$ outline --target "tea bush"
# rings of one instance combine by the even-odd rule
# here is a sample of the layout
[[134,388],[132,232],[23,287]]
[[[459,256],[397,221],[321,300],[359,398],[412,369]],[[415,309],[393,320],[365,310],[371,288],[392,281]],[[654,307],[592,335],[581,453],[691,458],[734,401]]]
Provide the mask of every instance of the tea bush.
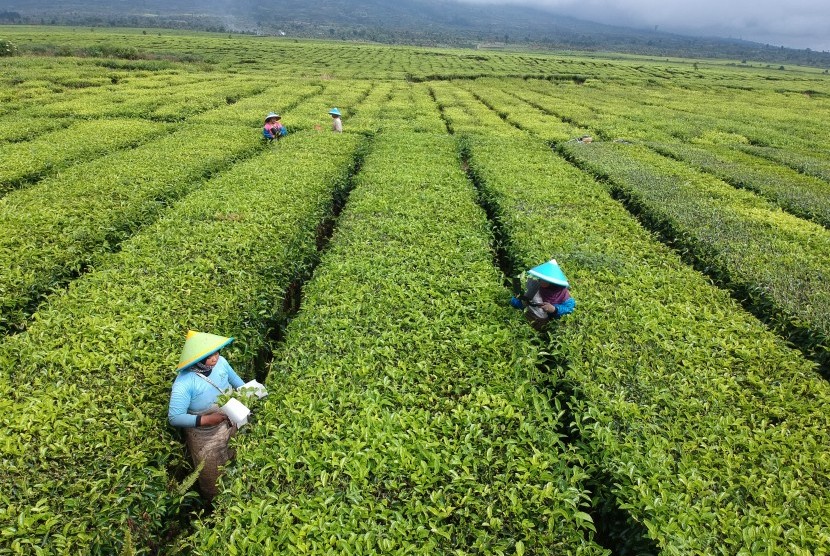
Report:
[[[551,331],[552,372],[567,394],[582,452],[596,466],[588,469],[606,493],[597,503],[624,509],[662,552],[677,554],[747,554],[768,553],[815,554],[829,544],[830,507],[823,493],[830,473],[830,460],[824,447],[830,439],[830,418],[825,408],[830,400],[830,387],[803,358],[746,313],[723,291],[715,288],[641,228],[601,186],[533,141],[473,137],[468,140],[469,163],[504,232],[507,252],[518,270],[555,256],[569,275],[578,310]],[[614,530],[618,546],[636,546],[638,526]]]
[[490,255],[488,222],[457,162],[454,141],[444,135],[391,133],[379,135],[361,170],[328,251],[304,291],[304,303],[268,376],[269,397],[250,434],[238,441],[237,460],[227,474],[214,516],[202,523],[187,551],[197,554],[264,551],[276,553],[457,553],[608,554],[591,540],[592,522],[585,510],[586,497],[580,460],[567,450],[557,432],[559,418],[535,384],[539,379],[530,330],[510,307]]
[[291,283],[306,274],[317,257],[318,226],[331,215],[335,196],[341,193],[358,156],[359,136],[324,137],[296,134],[276,148],[240,164],[179,202],[170,214],[124,243],[120,252],[107,258],[96,271],[76,281],[64,295],[55,296],[26,331],[0,342],[0,412],[2,416],[0,472],[0,545],[24,552],[38,549],[48,553],[117,554],[128,529],[139,553],[155,553],[181,526],[193,504],[194,493],[181,493],[172,473],[186,468],[183,445],[167,426],[166,412],[176,361],[188,328],[232,335],[238,339],[225,354],[243,378],[253,378],[255,361],[265,348],[271,328],[277,325],[285,293]]
[[690,259],[724,285],[764,319],[825,366],[830,363],[830,283],[819,278],[830,274],[830,236],[825,228],[787,214],[749,192],[734,189],[721,181],[702,174],[636,145],[612,144],[563,144],[562,151],[595,174],[610,181],[612,189],[640,214],[649,226],[661,233]]
[[18,54],[18,49],[16,44],[6,39],[0,39],[0,57],[7,57],[14,56]]

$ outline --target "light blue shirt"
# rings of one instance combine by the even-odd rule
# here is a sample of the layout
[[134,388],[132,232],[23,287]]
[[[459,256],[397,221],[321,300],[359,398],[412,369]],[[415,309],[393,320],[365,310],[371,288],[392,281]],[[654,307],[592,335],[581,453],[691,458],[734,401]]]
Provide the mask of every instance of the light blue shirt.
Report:
[[[171,425],[179,427],[196,427],[196,414],[208,409],[214,403],[220,394],[216,388],[191,368],[180,372],[173,383],[168,414],[168,419]],[[226,360],[221,355],[218,361],[207,378],[223,391],[227,390],[230,385],[237,389],[244,384],[243,380],[238,376]]]

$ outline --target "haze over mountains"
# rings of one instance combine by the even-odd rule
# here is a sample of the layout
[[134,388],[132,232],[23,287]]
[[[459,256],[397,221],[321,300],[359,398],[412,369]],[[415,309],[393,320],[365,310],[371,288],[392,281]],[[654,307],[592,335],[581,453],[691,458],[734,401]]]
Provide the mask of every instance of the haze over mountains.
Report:
[[830,67],[830,53],[791,49],[734,39],[689,37],[646,29],[616,27],[559,15],[547,10],[513,4],[474,4],[443,0],[99,0],[0,0],[0,23],[31,23],[184,28],[352,40],[368,40],[388,43],[480,47],[523,47],[613,51],[666,56],[708,57],[746,59],[776,63],[794,63]]

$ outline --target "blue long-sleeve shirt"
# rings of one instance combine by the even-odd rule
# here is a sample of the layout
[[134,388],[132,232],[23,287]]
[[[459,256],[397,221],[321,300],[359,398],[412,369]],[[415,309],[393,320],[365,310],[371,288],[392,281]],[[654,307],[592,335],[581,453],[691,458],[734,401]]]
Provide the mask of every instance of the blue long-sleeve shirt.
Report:
[[[217,389],[202,378],[192,368],[180,371],[173,384],[168,413],[168,419],[171,425],[179,427],[196,427],[197,416],[193,413],[202,412],[214,404],[220,393]],[[244,384],[243,380],[238,376],[226,360],[221,356],[208,377],[216,386],[224,391],[228,389],[229,385],[238,388]]]
[[574,312],[575,306],[576,306],[574,298],[570,297],[562,303],[552,305],[556,308],[555,318],[560,318],[563,316]]

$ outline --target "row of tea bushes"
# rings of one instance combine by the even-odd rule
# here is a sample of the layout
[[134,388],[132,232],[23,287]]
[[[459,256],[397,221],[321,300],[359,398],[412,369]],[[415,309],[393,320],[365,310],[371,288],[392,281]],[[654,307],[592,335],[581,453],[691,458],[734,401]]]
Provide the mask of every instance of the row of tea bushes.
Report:
[[[823,121],[830,117],[830,106],[821,98],[826,96],[820,93],[817,99],[806,93],[810,86],[805,83],[791,83],[793,88],[789,93],[782,90],[762,91],[755,86],[749,96],[745,89],[721,88],[713,89],[707,85],[684,90],[673,88],[669,94],[661,94],[652,99],[647,91],[640,96],[656,121],[668,121],[675,115],[675,121],[683,125],[694,120],[702,131],[720,130],[746,136],[751,144],[775,146],[781,148],[825,150],[830,147],[830,141],[825,137]],[[631,97],[621,90],[612,93],[631,105]],[[819,89],[825,89],[826,82],[819,85]],[[713,94],[718,101],[713,102]]]
[[22,116],[18,114],[2,116],[0,120],[0,148],[9,148],[3,144],[28,140],[39,136],[71,125],[72,121],[67,118],[54,118],[31,116]]
[[[702,168],[731,183],[761,193],[791,212],[826,225],[826,194],[829,171],[824,171],[829,164],[819,156],[804,155],[801,151],[750,146],[746,137],[733,131],[717,131],[718,123],[709,116],[688,115],[678,112],[660,115],[669,109],[663,107],[631,105],[631,101],[601,87],[584,87],[579,96],[571,88],[535,82],[528,88],[482,79],[465,86],[483,103],[511,124],[553,143],[575,138],[586,132],[563,122],[560,118],[589,126],[599,139],[625,139],[644,140],[660,152]],[[734,147],[763,156],[809,176],[798,176],[789,169],[712,143],[732,143]],[[563,126],[571,127],[571,136],[567,137],[555,131]],[[754,136],[751,128],[739,126],[739,130]],[[705,153],[704,148],[718,153],[717,159]],[[703,144],[697,147],[688,146],[689,141]],[[699,120],[703,121],[699,126],[693,123]],[[825,181],[812,179],[811,175]]]
[[[590,127],[600,139],[628,138],[682,147],[695,143],[710,146],[723,145],[721,154],[754,166],[753,179],[773,180],[767,173],[781,175],[785,170],[759,161],[755,158],[742,158],[737,154],[725,155],[726,145],[769,160],[830,183],[830,162],[822,155],[821,133],[805,131],[803,112],[796,111],[792,106],[775,108],[783,113],[777,123],[765,116],[752,119],[745,114],[743,121],[736,115],[757,110],[756,104],[766,97],[758,92],[749,99],[736,99],[729,119],[712,114],[713,106],[701,92],[680,91],[675,88],[637,89],[626,87],[587,86],[577,91],[532,81],[527,88],[514,88],[510,91],[543,111],[553,111],[564,119]],[[767,115],[777,110],[762,104]],[[821,111],[821,107],[813,106],[809,112]],[[676,99],[685,95],[686,100],[681,102]],[[537,135],[544,138],[544,134],[534,130]],[[502,109],[497,102],[495,108]]]
[[155,92],[148,96],[166,97],[165,101],[151,110],[147,117],[152,120],[175,122],[187,121],[192,116],[234,104],[242,99],[259,94],[265,90],[267,85],[257,80],[252,80],[246,77],[234,79],[225,78],[219,81],[206,84],[197,84],[192,91],[178,90],[174,94],[166,95],[161,95]]
[[[237,80],[229,85],[225,83],[220,92],[215,91],[217,77],[206,74],[174,75],[137,75],[127,76],[97,67],[97,72],[110,84],[104,87],[62,90],[52,83],[38,95],[33,95],[30,89],[19,90],[23,85],[9,86],[10,100],[4,107],[11,108],[10,113],[0,116],[0,141],[17,142],[34,138],[36,150],[40,141],[50,137],[56,159],[62,156],[60,152],[66,148],[83,149],[85,143],[97,141],[90,137],[76,137],[71,140],[64,133],[80,119],[113,118],[117,120],[127,118],[170,119],[156,117],[155,113],[171,103],[180,114],[175,120],[207,110],[207,114],[217,114],[210,123],[231,123],[216,119],[223,111],[213,109],[241,100],[263,88],[260,84],[252,88],[249,81]],[[48,67],[30,71],[50,73],[42,77],[60,81],[61,68]],[[14,80],[24,84],[37,83],[37,74],[26,79],[18,75]],[[210,102],[198,102],[192,99],[197,95],[212,97]],[[129,140],[130,130],[124,129],[124,140]],[[182,111],[183,99],[188,106]],[[263,111],[261,106],[254,113]],[[28,70],[20,75],[28,75]],[[3,158],[9,159],[11,154]]]
[[[392,98],[394,86],[389,80],[375,83],[355,109],[351,110],[347,125],[344,121],[344,129],[354,132],[372,135],[377,132],[377,128],[381,125],[386,109],[387,102]],[[322,107],[321,113],[327,112],[329,108]],[[331,126],[330,120],[326,125],[327,131]]]
[[239,159],[250,155],[260,148],[260,138],[249,129],[224,126],[194,125],[129,151],[117,152],[90,162],[74,166],[54,178],[48,178],[31,187],[17,190],[0,199],[0,291],[0,332],[21,327],[43,297],[107,253],[136,230],[157,218],[171,202],[200,187],[205,178]]
[[584,90],[590,90],[590,87],[576,87],[572,85],[555,85],[543,83],[529,82],[527,87],[517,87],[509,89],[515,97],[537,109],[542,113],[551,115],[578,128],[587,130],[594,140],[641,140],[645,139],[671,141],[673,137],[652,125],[633,120],[626,114],[621,116],[588,102],[582,96]]
[[[531,141],[474,137],[468,143],[469,164],[505,235],[507,252],[518,270],[555,256],[570,279],[578,310],[552,328],[550,338],[553,378],[566,393],[582,453],[596,466],[589,473],[601,479],[610,496],[597,502],[623,508],[664,554],[821,554],[830,544],[830,502],[825,495],[830,477],[830,460],[826,448],[830,439],[830,388],[798,351],[791,350],[721,290],[681,262],[680,258],[655,240],[599,184],[552,154],[545,145]],[[632,526],[610,541],[621,547],[638,546],[637,527]]]
[[112,97],[119,88],[136,89],[174,90],[177,86],[222,79],[222,75],[204,71],[194,66],[187,66],[149,71],[130,68],[117,69],[105,67],[99,61],[87,59],[67,57],[21,57],[5,65],[0,82],[4,85],[0,97],[3,102],[0,114],[15,112],[36,106],[47,108],[51,103],[79,100],[91,95],[101,99],[116,98],[120,101],[126,100],[126,96]]
[[741,145],[740,148],[746,152],[784,164],[803,174],[820,179],[830,184],[830,160],[825,156],[821,156],[821,152],[813,148],[787,149],[749,145]]
[[182,121],[193,115],[232,103],[241,98],[262,92],[266,87],[262,82],[239,77],[220,80],[213,75],[200,82],[167,88],[163,90],[117,87],[115,91],[106,90],[99,93],[75,97],[61,102],[49,103],[46,107],[35,106],[22,110],[23,115],[42,115],[46,112],[53,117],[69,117],[89,119],[127,117],[173,122]]
[[649,145],[656,151],[699,168],[734,186],[748,189],[761,195],[794,215],[811,220],[830,229],[830,183],[800,173],[788,167],[721,145],[693,145],[677,143],[658,143]]
[[[585,135],[612,138],[622,137],[635,138],[654,134],[645,132],[625,119],[596,112],[592,109],[590,118],[577,119],[572,113],[575,103],[571,96],[579,93],[570,86],[565,86],[559,97],[553,98],[539,93],[528,87],[524,87],[518,82],[496,82],[489,80],[480,80],[483,86],[479,89],[477,84],[468,86],[483,103],[493,110],[507,112],[509,123],[545,140],[549,143],[559,143],[581,137]],[[538,87],[551,87],[556,90],[556,86],[544,84]]]
[[[732,137],[757,145],[775,145],[788,148],[800,148],[807,144],[823,144],[817,131],[805,132],[810,125],[794,102],[782,107],[779,93],[755,91],[750,94],[715,86],[709,82],[703,89],[700,85],[688,89],[678,88],[675,84],[652,87],[626,85],[617,87],[599,86],[588,86],[568,96],[561,115],[600,130],[605,130],[607,121],[624,123],[639,130],[632,137],[640,139],[665,142],[663,135],[667,134],[682,141],[694,141],[712,134]],[[563,100],[563,90],[538,83],[530,87],[550,97],[550,102],[558,107]],[[778,108],[765,107],[759,116],[755,105],[770,96],[779,97]],[[775,112],[783,112],[782,119],[791,121],[785,123],[774,121]],[[823,108],[815,105],[809,110],[820,114]],[[713,95],[717,95],[718,102],[712,102]]]
[[750,307],[823,365],[830,363],[830,281],[822,278],[830,275],[830,234],[825,228],[790,215],[749,192],[735,189],[722,181],[694,170],[679,162],[665,158],[641,146],[607,143],[586,145],[563,144],[560,150],[581,166],[611,183],[611,188],[646,222],[709,274],[725,285]]
[[426,85],[422,84],[404,83],[395,86],[392,95],[384,104],[383,116],[380,124],[383,131],[406,131],[422,133],[443,133],[446,129],[439,110],[432,98]]
[[[23,66],[15,69],[13,85],[8,89],[12,95],[9,100],[16,114],[39,115],[49,114],[53,117],[72,117],[76,115],[84,117],[103,116],[103,111],[138,106],[156,106],[166,101],[162,98],[151,100],[149,92],[174,94],[178,91],[194,91],[198,84],[205,86],[220,79],[218,75],[199,72],[191,73],[185,78],[167,73],[160,74],[119,72],[97,67],[89,70],[98,73],[97,77],[88,76],[83,78],[89,86],[66,86],[66,82],[73,79],[67,74],[77,70],[78,66],[68,61],[63,64],[52,64],[46,67],[31,67],[34,60],[26,60]],[[133,113],[125,113],[120,116],[133,116]],[[72,109],[73,104],[77,104],[77,112]]]
[[375,82],[365,81],[332,80],[324,82],[325,86],[323,92],[315,98],[315,102],[307,102],[287,113],[282,114],[284,123],[290,131],[294,129],[308,130],[312,129],[323,132],[329,132],[331,128],[331,117],[328,113],[331,108],[338,107],[342,114],[344,132],[348,128],[348,119],[360,106],[377,85]]
[[[830,324],[826,310],[828,293],[819,277],[825,274],[830,261],[827,256],[829,239],[823,231],[808,223],[778,213],[772,206],[748,193],[732,191],[721,181],[700,174],[679,163],[667,160],[640,147],[617,144],[585,146],[570,142],[562,144],[562,150],[573,157],[612,150],[618,153],[614,158],[619,168],[626,167],[626,184],[617,186],[638,191],[686,223],[678,228],[671,216],[657,216],[649,210],[649,219],[660,219],[659,228],[688,250],[690,242],[698,241],[693,254],[710,273],[713,268],[741,295],[749,298],[751,305],[777,328],[823,363],[827,362],[827,341]],[[789,189],[786,194],[798,197],[804,210],[814,198],[813,211],[820,211],[825,201],[819,191],[826,189],[823,183],[813,180],[809,182],[814,194],[809,196]],[[608,169],[601,163],[590,165],[590,170],[606,178]],[[467,104],[469,114],[482,114],[484,109]],[[684,176],[686,188],[674,183],[678,175]],[[799,177],[778,166],[779,174],[783,172],[794,180]],[[693,149],[666,143],[665,149]],[[724,198],[734,199],[730,206],[720,206]],[[735,249],[734,244],[750,243],[745,249]],[[747,172],[754,161],[742,160]],[[632,151],[639,153],[642,160],[635,163]],[[473,132],[483,132],[485,126],[472,127]],[[677,194],[683,188],[687,196],[681,200]],[[654,185],[659,181],[663,189],[658,190]],[[726,253],[721,257],[714,256],[713,252]],[[779,261],[779,256],[785,252],[788,256]],[[726,261],[713,262],[715,257]]]
[[369,133],[385,130],[398,132],[402,131],[422,133],[444,133],[446,129],[439,110],[425,85],[405,83],[396,84],[381,82],[372,91],[360,107],[355,117],[349,118],[344,124],[348,130]]
[[489,110],[468,91],[448,82],[429,83],[429,90],[438,105],[450,133],[483,132],[496,134],[500,136],[518,136],[525,135],[525,132],[505,124],[503,120],[494,112]]
[[325,256],[304,291],[305,300],[268,375],[269,396],[247,435],[237,441],[237,459],[227,471],[215,513],[201,524],[186,551],[196,554],[236,553],[439,554],[608,554],[591,540],[592,520],[584,511],[587,498],[579,459],[565,448],[558,433],[559,418],[535,384],[540,379],[531,331],[508,305],[499,274],[493,266],[488,222],[458,164],[455,142],[447,136],[400,132],[377,135],[372,154],[367,157]]
[[[137,229],[153,220],[175,199],[200,186],[201,180],[240,159],[249,156],[262,147],[261,135],[258,129],[236,125],[188,124],[179,131],[130,151],[112,153],[93,162],[73,166],[59,175],[26,189],[13,192],[0,201],[0,224],[6,233],[0,239],[0,259],[17,262],[0,270],[0,332],[21,328],[42,298],[114,248]],[[272,93],[267,99],[285,106],[320,105],[307,88]],[[220,121],[226,114],[232,120],[234,106],[225,106],[209,112]]]
[[183,446],[166,422],[167,404],[177,360],[188,328],[233,336],[238,339],[225,353],[241,376],[249,380],[272,327],[277,326],[285,292],[293,281],[306,274],[317,257],[318,226],[332,213],[333,199],[342,193],[359,156],[360,136],[321,137],[316,134],[295,134],[280,145],[236,166],[177,204],[173,212],[124,243],[122,251],[106,258],[99,269],[74,282],[71,288],[41,309],[27,331],[5,339],[0,345],[0,545],[16,552],[119,554],[128,530],[138,553],[156,553],[177,531],[195,495],[180,492],[170,473],[186,469]]
[[60,67],[51,60],[39,59],[20,59],[20,63],[5,65],[0,80],[0,116],[3,120],[20,115],[22,111],[38,106],[47,108],[50,103],[74,99],[80,99],[89,94],[97,94],[98,87],[116,80],[124,79],[124,74],[110,75],[99,67],[92,70],[96,76],[89,76],[86,80],[89,86],[79,87],[68,87],[55,81],[71,79],[69,75],[72,71],[77,71],[78,67],[69,63],[66,67]]
[[503,80],[480,79],[463,85],[478,100],[492,110],[497,112],[502,119],[514,126],[542,138],[550,143],[557,143],[585,135],[589,132],[584,128],[578,128],[549,113],[545,112],[518,98],[513,94],[511,89],[506,87]]
[[99,155],[137,145],[165,132],[166,127],[161,124],[136,120],[117,119],[74,123],[57,130],[46,128],[37,138],[27,142],[0,145],[0,158],[3,162],[0,172],[0,197],[27,182],[36,181],[69,165],[91,159]]
[[[536,85],[547,88],[547,98],[538,92],[523,91],[517,95],[534,106],[539,111],[515,110],[510,106],[510,95],[485,88],[476,95],[493,110],[511,112],[508,122],[550,142],[555,142],[547,128],[538,122],[550,111],[559,111],[564,118],[574,118],[598,131],[598,137],[627,137],[648,141],[648,145],[659,152],[698,167],[735,186],[747,188],[768,198],[795,215],[811,219],[825,226],[829,221],[827,203],[828,184],[826,179],[830,172],[821,173],[822,164],[827,167],[827,162],[815,156],[812,163],[804,162],[799,165],[799,155],[792,151],[751,146],[743,135],[722,131],[714,131],[709,120],[697,127],[691,123],[699,116],[686,116],[678,112],[663,114],[668,109],[651,106],[632,106],[630,99],[615,97],[591,87],[584,89],[593,93],[578,101],[585,105],[585,109],[575,111],[562,102],[561,92],[549,85]],[[757,156],[742,153],[740,149],[768,157],[779,163],[765,161]],[[795,167],[804,177],[797,174],[789,166]],[[816,175],[826,181],[811,178],[810,174]],[[670,135],[665,135],[659,130],[670,131]],[[603,111],[606,115],[600,116],[598,111]],[[700,144],[690,146],[689,141]]]
[[188,123],[232,124],[258,128],[263,126],[265,115],[270,112],[280,113],[286,123],[290,121],[292,115],[289,109],[295,107],[304,100],[320,95],[324,89],[324,83],[316,82],[290,81],[279,81],[269,85],[262,93],[242,99],[229,106],[219,109],[204,112],[188,119]]

